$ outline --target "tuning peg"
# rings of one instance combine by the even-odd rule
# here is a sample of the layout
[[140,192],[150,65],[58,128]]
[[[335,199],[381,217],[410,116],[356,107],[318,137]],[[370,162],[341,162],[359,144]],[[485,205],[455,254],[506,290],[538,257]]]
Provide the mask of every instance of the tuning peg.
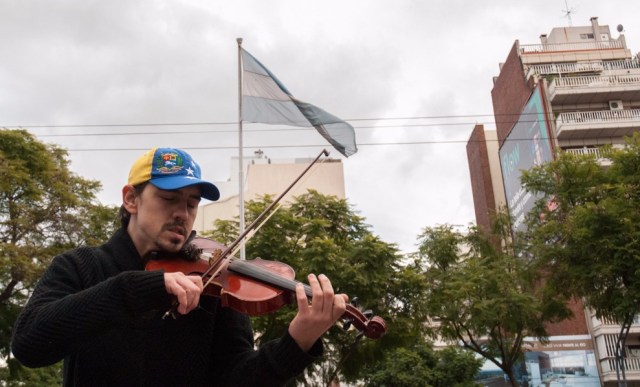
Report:
[[372,311],[373,310],[366,310],[361,313],[366,317],[368,318],[366,319],[371,319],[374,315]]
[[354,297],[351,301],[350,304],[357,308],[358,306],[359,301],[358,297]]

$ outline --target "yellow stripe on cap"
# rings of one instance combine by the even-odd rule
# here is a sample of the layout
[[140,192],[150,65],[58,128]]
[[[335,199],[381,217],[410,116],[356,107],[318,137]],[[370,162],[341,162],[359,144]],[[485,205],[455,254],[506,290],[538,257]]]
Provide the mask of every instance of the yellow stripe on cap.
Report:
[[156,147],[145,153],[137,159],[131,167],[128,179],[128,184],[133,185],[137,185],[151,180],[152,164],[155,153],[158,148]]

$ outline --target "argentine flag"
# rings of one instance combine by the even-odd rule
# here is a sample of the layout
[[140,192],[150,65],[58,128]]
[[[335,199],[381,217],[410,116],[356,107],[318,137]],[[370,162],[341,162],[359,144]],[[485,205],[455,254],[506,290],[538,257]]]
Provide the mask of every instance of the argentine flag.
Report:
[[242,91],[242,121],[271,124],[280,124],[307,127],[313,126],[334,148],[347,157],[357,152],[354,129],[351,125],[337,117],[311,104],[297,100],[271,72],[249,53],[241,48],[243,70]]

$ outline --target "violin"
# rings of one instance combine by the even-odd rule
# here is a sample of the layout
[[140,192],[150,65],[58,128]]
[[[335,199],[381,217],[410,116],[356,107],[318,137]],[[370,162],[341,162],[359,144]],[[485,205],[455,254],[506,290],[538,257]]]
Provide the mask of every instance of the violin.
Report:
[[[284,263],[257,258],[250,260],[242,260],[234,258],[225,258],[222,254],[227,250],[222,244],[207,238],[196,237],[191,240],[191,245],[197,249],[198,257],[193,261],[174,257],[150,260],[146,266],[145,270],[163,270],[167,272],[181,272],[187,275],[201,275],[205,284],[202,295],[220,298],[222,307],[229,307],[241,313],[251,316],[260,316],[274,312],[295,301],[295,289],[298,282],[294,280],[295,274],[294,269]],[[354,327],[363,335],[372,339],[380,339],[386,332],[386,325],[384,320],[368,311],[362,312],[350,302],[342,318],[344,328]],[[312,292],[310,286],[303,283],[307,297],[311,298]]]

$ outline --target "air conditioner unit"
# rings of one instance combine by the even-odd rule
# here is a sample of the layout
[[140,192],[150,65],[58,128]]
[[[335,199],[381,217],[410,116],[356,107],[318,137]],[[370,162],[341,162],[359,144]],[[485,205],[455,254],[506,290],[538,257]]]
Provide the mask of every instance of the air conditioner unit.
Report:
[[623,104],[621,100],[610,100],[609,102],[609,106],[610,110],[623,110]]

